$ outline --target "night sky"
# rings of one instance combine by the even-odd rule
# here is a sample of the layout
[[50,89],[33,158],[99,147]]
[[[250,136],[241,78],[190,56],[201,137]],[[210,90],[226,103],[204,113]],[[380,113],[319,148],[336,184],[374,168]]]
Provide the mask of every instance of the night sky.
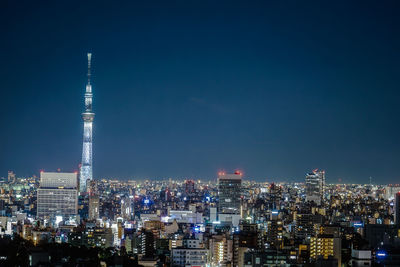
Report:
[[76,171],[81,158],[83,126],[81,116],[86,79],[87,51],[93,52],[94,131],[93,164],[95,178],[200,178],[213,179],[219,170],[243,170],[246,178],[262,181],[303,181],[306,172],[316,168],[326,169],[328,182],[369,182],[369,176],[376,183],[400,183],[400,109],[400,1],[329,1],[234,1],[143,1],[125,4],[114,1],[12,1],[0,2],[0,124],[0,176],[6,176],[8,170],[14,170],[18,176],[38,174],[40,170],[53,171],[60,167],[63,171]]

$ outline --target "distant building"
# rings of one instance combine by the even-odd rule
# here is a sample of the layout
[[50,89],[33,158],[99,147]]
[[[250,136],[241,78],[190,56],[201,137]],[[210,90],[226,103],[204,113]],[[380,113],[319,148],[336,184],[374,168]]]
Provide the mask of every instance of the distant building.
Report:
[[180,267],[193,266],[199,266],[203,267],[207,266],[208,250],[200,248],[174,248],[176,249],[172,249],[172,266]]
[[398,184],[394,184],[396,185],[389,185],[385,187],[385,199],[389,200],[393,200],[397,192],[400,192],[400,185]]
[[126,220],[131,220],[132,214],[132,210],[131,199],[128,197],[122,197],[121,200],[121,217],[125,219]]
[[193,194],[195,191],[195,184],[193,180],[186,180],[185,183],[185,194],[188,195]]
[[305,181],[306,185],[306,201],[314,201],[316,204],[321,205],[322,203],[325,191],[325,171],[321,170],[315,170],[312,172],[307,174],[306,177]]
[[155,240],[154,235],[151,231],[146,230],[142,232],[140,236],[141,242],[141,250],[142,258],[148,259],[153,258],[154,258],[155,254]]
[[100,203],[99,196],[95,194],[91,194],[90,196],[89,194],[89,219],[91,220],[95,220],[99,219],[99,205]]
[[277,219],[273,219],[269,221],[267,221],[267,229],[266,238],[267,242],[269,242],[271,246],[275,247],[273,248],[281,249],[283,245],[283,223],[281,220]]
[[395,195],[395,202],[394,206],[395,210],[394,218],[395,220],[395,224],[398,226],[400,226],[400,192],[397,192]]
[[244,255],[244,262],[243,266],[246,267],[254,267],[275,266],[287,266],[288,261],[289,259],[289,255],[285,252],[287,251],[279,250],[275,250],[267,249],[265,250],[257,250],[246,252]]
[[389,224],[391,225],[381,224],[366,224],[365,227],[365,238],[368,242],[372,248],[374,248],[382,245],[387,245],[394,244],[396,238],[398,237],[399,233],[399,228],[397,225]]
[[241,206],[241,192],[242,176],[240,172],[236,172],[233,174],[225,174],[224,172],[220,172],[218,179],[218,191],[219,201],[218,212],[224,214],[240,214]]
[[14,172],[12,171],[8,171],[8,182],[11,183],[15,183],[16,181],[16,176]]
[[296,221],[294,234],[297,239],[304,239],[312,237],[310,236],[315,236],[318,224],[319,225],[321,225],[322,219],[323,218],[319,215],[309,214],[297,214],[296,217]]
[[113,246],[113,240],[114,236],[111,228],[85,227],[87,228],[81,229],[78,228],[68,234],[68,242],[75,246],[98,247],[107,248]]
[[37,216],[40,218],[58,216],[64,216],[66,217],[78,214],[77,213],[77,173],[45,172],[41,172],[40,182],[40,186],[37,191]]

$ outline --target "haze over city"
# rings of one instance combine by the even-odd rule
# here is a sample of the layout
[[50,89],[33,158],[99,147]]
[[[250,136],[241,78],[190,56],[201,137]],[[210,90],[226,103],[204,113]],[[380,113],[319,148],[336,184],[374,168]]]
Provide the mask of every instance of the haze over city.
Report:
[[305,173],[316,168],[326,169],[327,182],[364,183],[371,177],[377,183],[394,183],[399,180],[398,167],[400,160],[399,124],[400,20],[397,1],[386,1],[381,6],[367,2],[340,2],[335,5],[313,1],[302,3],[259,1],[251,3],[205,1],[194,3],[138,2],[121,5],[86,1],[78,4],[57,2],[44,4],[5,1],[0,10],[0,21],[2,29],[0,76],[1,97],[0,102],[0,178],[12,169],[20,176],[38,175],[41,169],[71,171],[77,170],[81,160],[83,94],[86,81],[86,52],[93,53],[93,84],[95,121],[93,125],[93,177],[129,179],[194,178],[215,179],[219,170],[243,170],[245,178],[262,181],[303,181]]

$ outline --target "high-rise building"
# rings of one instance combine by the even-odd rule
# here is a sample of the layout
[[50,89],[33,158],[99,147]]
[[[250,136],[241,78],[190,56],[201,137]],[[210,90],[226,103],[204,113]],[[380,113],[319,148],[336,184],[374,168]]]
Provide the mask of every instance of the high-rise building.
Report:
[[99,194],[96,181],[92,180],[88,189],[89,195],[88,215],[88,218],[91,220],[95,220],[99,219],[100,215],[100,201]]
[[8,182],[10,183],[14,183],[16,180],[16,176],[14,172],[12,171],[8,171]]
[[316,220],[315,215],[311,214],[296,214],[295,222],[295,230],[294,232],[295,238],[300,239],[305,239],[315,235]]
[[397,192],[400,192],[400,185],[398,184],[392,184],[385,187],[385,198],[388,200],[393,200]]
[[93,96],[91,82],[91,53],[88,53],[88,75],[87,73],[88,81],[86,86],[85,99],[85,111],[81,114],[84,122],[83,144],[82,155],[82,159],[80,171],[80,177],[79,188],[80,192],[87,192],[87,182],[92,180],[93,176],[92,161],[92,126],[94,118],[94,114],[92,110],[92,98]]
[[130,198],[125,196],[121,198],[121,216],[126,220],[131,220],[132,214],[132,207],[131,200]]
[[141,254],[142,254],[144,258],[153,258],[155,254],[155,239],[153,233],[150,231],[145,230],[145,231],[142,232],[140,237],[141,239]]
[[237,171],[233,174],[227,174],[223,172],[219,172],[218,183],[218,191],[219,201],[218,212],[221,214],[240,214],[241,206],[241,194],[242,174]]
[[89,219],[92,220],[97,220],[99,217],[99,205],[100,201],[99,200],[99,196],[96,194],[92,194],[90,195],[89,196]]
[[306,177],[305,181],[306,185],[306,201],[314,201],[316,204],[321,205],[324,197],[325,189],[325,171],[316,169],[312,172],[307,174]]
[[40,172],[40,186],[37,191],[37,216],[40,218],[57,216],[61,216],[65,217],[72,216],[77,214],[77,173],[45,172]]
[[269,221],[267,221],[267,226],[266,239],[268,243],[272,246],[277,249],[281,249],[283,246],[283,224],[282,220],[277,219],[273,219]]
[[397,192],[395,196],[395,202],[394,204],[395,208],[395,212],[394,216],[395,218],[395,224],[398,226],[400,226],[400,192]]
[[209,248],[211,255],[211,259],[213,267],[214,266],[226,266],[227,263],[232,261],[233,248],[233,241],[230,239],[225,235],[213,235],[211,239],[209,241]]
[[185,180],[185,191],[186,195],[190,195],[190,194],[194,193],[195,189],[195,184],[193,180]]
[[339,237],[335,237],[334,235],[326,235],[321,234],[323,235],[317,235],[317,237],[311,237],[310,240],[310,255],[311,259],[316,260],[320,258],[327,260],[331,257],[332,257],[338,261],[338,262],[337,266],[341,266],[341,240]]

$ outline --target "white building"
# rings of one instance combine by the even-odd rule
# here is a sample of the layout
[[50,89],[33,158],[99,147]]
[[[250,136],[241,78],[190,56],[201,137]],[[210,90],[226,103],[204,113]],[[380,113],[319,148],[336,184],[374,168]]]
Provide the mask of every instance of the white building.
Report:
[[370,250],[357,250],[353,249],[352,252],[352,266],[358,267],[359,266],[371,266],[372,259],[372,255]]
[[175,248],[177,249],[172,249],[172,260],[173,266],[185,267],[198,266],[204,267],[207,265],[208,251],[207,249],[191,248]]
[[65,217],[73,216],[77,214],[77,199],[78,195],[77,186],[77,173],[71,173],[47,172],[41,172],[40,186],[37,191],[37,217],[41,218],[48,217],[62,216]]
[[397,192],[400,192],[400,186],[398,185],[390,185],[385,187],[385,199],[388,200],[393,200]]

